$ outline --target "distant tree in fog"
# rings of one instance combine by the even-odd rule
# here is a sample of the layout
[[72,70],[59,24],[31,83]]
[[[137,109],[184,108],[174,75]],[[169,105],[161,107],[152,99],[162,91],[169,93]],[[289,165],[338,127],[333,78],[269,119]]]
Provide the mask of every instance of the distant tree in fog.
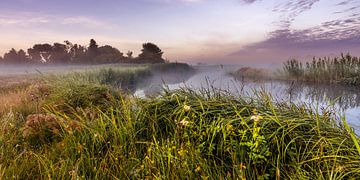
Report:
[[27,53],[23,50],[16,51],[15,49],[11,49],[8,53],[5,53],[2,59],[0,55],[0,63],[11,64],[33,63],[50,64],[93,64],[116,63],[164,63],[165,61],[162,57],[163,53],[161,49],[156,45],[152,43],[144,43],[143,48],[141,54],[137,57],[133,59],[133,51],[127,51],[126,56],[116,48],[109,45],[99,46],[95,40],[91,39],[88,47],[82,46],[83,45],[74,44],[69,41],[64,41],[64,43],[44,44],[36,44],[32,47],[27,50]]
[[89,62],[86,62],[87,58],[86,55],[86,51],[87,51],[86,47],[77,44],[73,44],[69,41],[64,41],[67,47],[70,58],[70,63],[75,64],[85,64]]
[[68,47],[66,44],[56,43],[54,43],[52,47],[50,59],[49,57],[49,63],[55,64],[68,63],[69,63],[71,59],[70,56],[69,52]]
[[132,59],[133,57],[133,52],[131,51],[129,51],[127,53],[126,52],[127,58]]
[[89,63],[95,63],[96,58],[99,54],[99,50],[97,42],[93,39],[91,39],[90,42],[89,46],[87,50],[87,56]]
[[52,52],[52,46],[49,44],[35,44],[33,47],[28,49],[27,51],[31,60],[35,63],[50,63],[50,59]]
[[137,62],[140,63],[164,63],[165,61],[162,57],[163,53],[161,49],[156,45],[152,43],[148,42],[143,44],[143,49],[141,50],[142,52],[136,59]]
[[22,50],[16,51],[13,47],[9,52],[5,53],[3,58],[3,62],[7,64],[23,64],[28,63],[30,62],[28,56],[27,56],[25,51],[21,49]]
[[106,45],[98,48],[98,55],[95,59],[96,63],[101,63],[99,64],[106,63],[119,63],[124,61],[125,59],[125,58],[121,52],[117,49],[111,46],[107,45]]

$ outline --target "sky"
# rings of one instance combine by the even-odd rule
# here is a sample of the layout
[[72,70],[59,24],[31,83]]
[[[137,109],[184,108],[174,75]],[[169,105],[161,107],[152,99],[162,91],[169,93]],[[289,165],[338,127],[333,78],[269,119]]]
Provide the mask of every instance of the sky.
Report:
[[337,56],[342,52],[360,56],[360,0],[355,0],[100,0],[0,0],[0,55],[12,48],[27,49],[37,43],[47,43],[62,42],[66,40],[84,45],[88,45],[90,39],[94,38],[100,46],[107,44],[117,48],[123,52],[132,51],[139,54],[143,42],[152,42],[158,45],[164,52],[164,57],[172,61],[177,61],[193,63],[213,63],[236,64],[261,63],[265,64],[278,63],[285,61],[291,58],[308,59],[314,56]]

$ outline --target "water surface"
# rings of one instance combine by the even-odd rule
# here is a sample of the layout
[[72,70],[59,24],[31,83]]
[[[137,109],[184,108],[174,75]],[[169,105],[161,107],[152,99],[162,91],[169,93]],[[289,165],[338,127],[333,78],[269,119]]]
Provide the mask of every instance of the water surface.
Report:
[[308,84],[296,82],[269,80],[237,80],[227,74],[229,72],[235,70],[240,67],[234,66],[196,66],[197,72],[196,74],[190,77],[184,77],[180,75],[170,75],[156,76],[156,79],[148,86],[138,89],[135,93],[136,96],[142,96],[153,95],[161,92],[165,86],[171,90],[185,87],[195,89],[205,88],[210,86],[219,89],[228,91],[237,96],[254,96],[254,91],[266,91],[273,97],[274,101],[285,102],[293,102],[299,104],[306,103],[311,109],[320,111],[334,104],[333,108],[338,114],[336,115],[345,115],[347,122],[359,132],[360,128],[360,90],[355,87],[347,87],[339,85],[330,85]]

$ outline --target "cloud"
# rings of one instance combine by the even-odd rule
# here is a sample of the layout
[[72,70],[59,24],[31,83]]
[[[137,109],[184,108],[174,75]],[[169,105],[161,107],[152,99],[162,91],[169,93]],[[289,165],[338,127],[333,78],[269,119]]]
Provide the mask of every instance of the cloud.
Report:
[[0,15],[0,26],[25,26],[35,24],[45,24],[50,22],[50,19],[47,17],[37,17],[21,16],[17,17]]
[[[279,20],[273,23],[278,25],[277,30],[270,32],[265,40],[245,46],[239,50],[229,54],[229,58],[235,59],[254,60],[268,60],[274,62],[280,62],[291,57],[322,56],[331,54],[336,55],[341,52],[350,52],[356,55],[360,55],[360,14],[356,11],[360,7],[357,1],[350,0],[342,1],[336,4],[334,9],[338,10],[340,6],[343,10],[336,12],[339,13],[343,13],[342,16],[337,16],[332,20],[324,21],[318,24],[306,28],[298,29],[291,28],[293,23],[296,22],[296,18],[306,11],[311,10],[319,0],[301,0],[297,1],[287,0],[273,7],[273,12],[279,14]],[[331,10],[330,12],[325,12],[332,14]]]
[[273,12],[277,13],[281,13],[280,22],[280,26],[282,26],[282,28],[288,28],[295,19],[298,16],[302,13],[306,11],[311,9],[314,4],[321,0],[299,0],[297,1],[288,1],[278,4],[274,7]]
[[97,26],[101,26],[105,24],[101,21],[91,18],[83,16],[76,16],[74,17],[67,17],[63,19],[62,24],[68,25],[71,24],[79,24],[86,25]]
[[243,3],[248,4],[254,3],[256,1],[260,1],[258,0],[239,0]]
[[17,13],[17,15],[16,16],[12,15],[0,15],[0,26],[23,26],[28,27],[33,26],[56,25],[79,25],[89,27],[104,27],[108,28],[111,27],[110,23],[93,18],[84,16],[70,16],[66,17],[58,15],[53,15],[45,14],[47,15],[42,14],[30,13],[22,12],[24,13]]
[[293,56],[320,55],[327,55],[332,53],[349,52],[356,53],[360,51],[360,17],[352,18],[325,22],[318,26],[302,30],[279,29],[269,34],[269,38],[261,42],[249,45],[238,51],[230,54],[229,56],[241,58],[250,58],[252,54],[255,58],[265,58],[269,60],[275,60],[281,58]]

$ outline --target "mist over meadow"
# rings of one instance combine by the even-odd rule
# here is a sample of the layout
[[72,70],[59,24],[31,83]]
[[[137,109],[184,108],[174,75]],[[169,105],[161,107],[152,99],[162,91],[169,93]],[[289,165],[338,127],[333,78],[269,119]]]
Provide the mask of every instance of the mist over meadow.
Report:
[[139,0],[125,1],[65,0],[59,1],[37,0],[0,0],[0,179],[262,179],[359,179],[360,172],[360,0],[265,0]]

